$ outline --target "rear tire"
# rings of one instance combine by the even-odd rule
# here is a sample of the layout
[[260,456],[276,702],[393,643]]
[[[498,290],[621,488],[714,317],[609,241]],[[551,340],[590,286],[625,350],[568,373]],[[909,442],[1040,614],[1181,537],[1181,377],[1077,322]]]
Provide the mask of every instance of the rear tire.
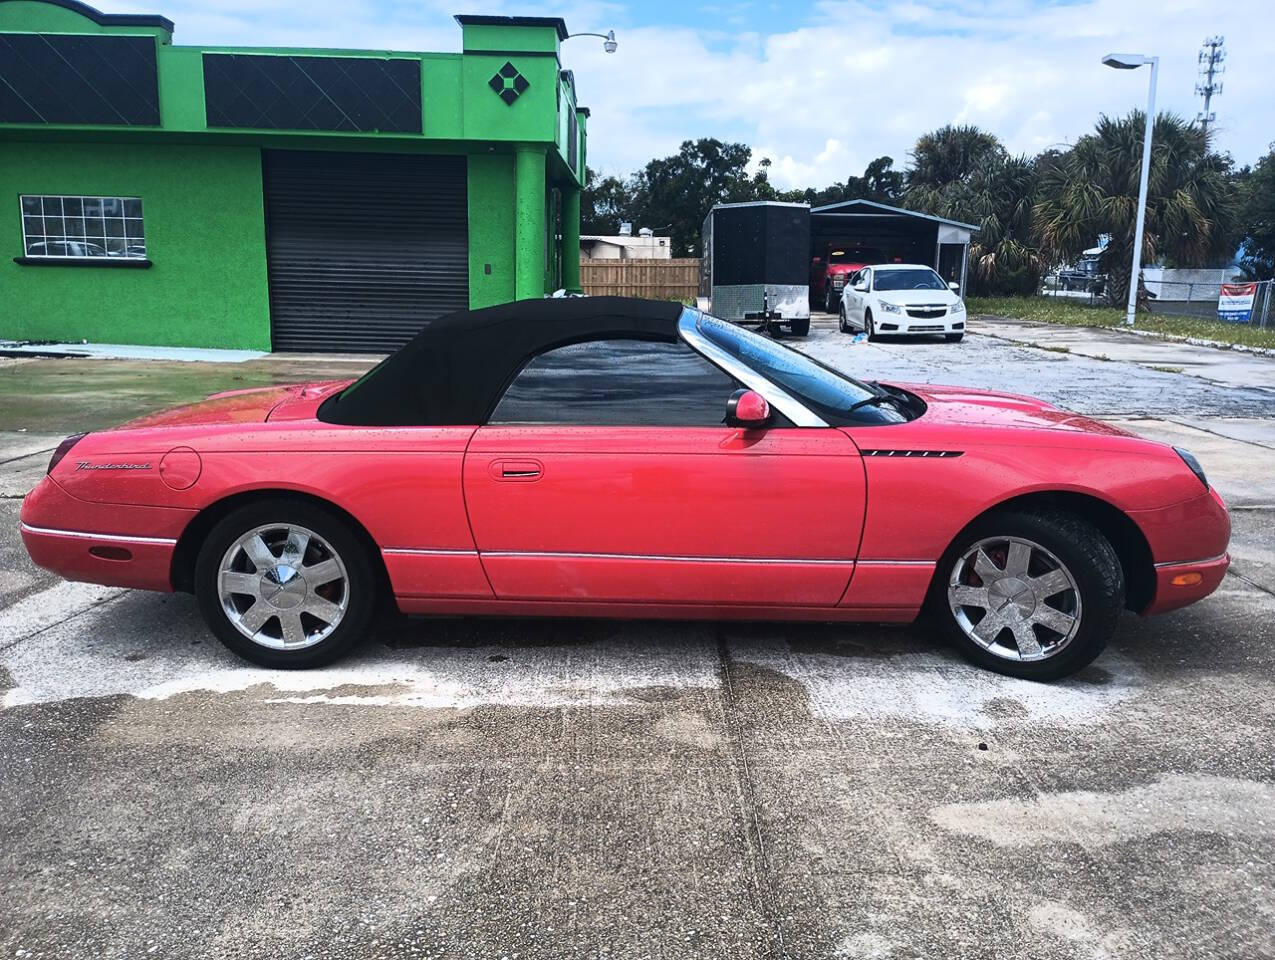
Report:
[[1090,523],[1060,509],[998,511],[976,521],[959,536],[939,563],[928,602],[945,635],[965,657],[993,671],[1029,680],[1048,681],[1068,676],[1087,666],[1101,653],[1115,630],[1125,599],[1125,582],[1118,556],[1109,541]]
[[795,336],[804,337],[809,334],[810,322],[810,318],[793,319],[790,324],[790,331]]
[[961,342],[963,338],[964,333],[951,333],[943,335],[946,342],[953,343]]
[[347,521],[323,507],[298,499],[276,496],[235,509],[215,525],[205,540],[196,561],[194,587],[201,613],[212,632],[234,653],[260,666],[293,669],[322,666],[338,659],[365,635],[376,607],[379,582],[365,546]]

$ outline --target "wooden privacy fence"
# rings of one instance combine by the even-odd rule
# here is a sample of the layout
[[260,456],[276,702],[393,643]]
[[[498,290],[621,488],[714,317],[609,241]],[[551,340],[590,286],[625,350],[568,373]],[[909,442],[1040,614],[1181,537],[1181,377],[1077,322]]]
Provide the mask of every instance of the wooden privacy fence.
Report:
[[582,260],[580,267],[581,286],[586,294],[593,296],[624,296],[694,302],[698,289],[700,261],[697,257],[672,259],[594,260]]

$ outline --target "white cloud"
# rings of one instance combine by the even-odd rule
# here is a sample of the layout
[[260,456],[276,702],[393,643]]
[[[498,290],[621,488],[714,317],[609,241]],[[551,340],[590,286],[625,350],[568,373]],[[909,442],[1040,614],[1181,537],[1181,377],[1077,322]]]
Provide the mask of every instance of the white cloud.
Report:
[[[1113,50],[1141,50],[1161,56],[1158,107],[1192,118],[1200,106],[1194,94],[1198,53],[1213,7],[1170,0],[1088,0],[1062,5],[997,2],[959,6],[939,0],[924,0],[898,5],[830,0],[814,7],[815,27],[795,24],[791,30],[712,44],[690,29],[643,26],[620,29],[620,52],[611,58],[591,49],[567,48],[585,101],[592,107],[590,162],[610,172],[626,173],[691,137],[714,136],[744,141],[772,160],[771,181],[782,187],[820,185],[859,173],[872,158],[887,153],[902,167],[917,135],[947,123],[975,123],[998,134],[1012,151],[1030,153],[1075,139],[1092,129],[1100,112],[1118,115],[1145,104],[1148,71],[1114,72],[1100,66],[1100,56]],[[1227,36],[1229,54],[1225,93],[1215,101],[1217,143],[1242,163],[1255,161],[1275,135],[1275,98],[1270,97],[1266,67],[1275,57],[1275,34],[1255,29]],[[1270,11],[1263,0],[1241,0],[1228,6],[1228,23],[1264,24]]]
[[[1100,55],[1113,50],[1145,51],[1161,56],[1158,105],[1190,118],[1200,109],[1194,89],[1199,43],[1214,24],[1217,7],[1198,0],[1081,0],[1065,4],[994,0],[981,3],[952,0],[823,0],[808,8],[791,7],[792,26],[765,32],[753,3],[722,4],[717,14],[699,11],[713,29],[651,24],[659,6],[578,0],[546,10],[541,4],[500,1],[482,4],[482,13],[561,14],[573,30],[618,30],[619,52],[607,56],[596,39],[576,39],[564,46],[564,64],[575,71],[583,104],[591,107],[589,163],[609,173],[628,174],[654,157],[674,152],[682,140],[710,136],[746,142],[773,161],[770,178],[779,186],[821,186],[860,172],[871,159],[887,153],[902,167],[918,134],[950,122],[975,123],[998,134],[1012,151],[1032,153],[1091,131],[1099,113],[1120,114],[1145,104],[1147,71],[1115,72],[1100,66]],[[456,0],[311,0],[304,7],[292,0],[129,0],[106,5],[113,11],[163,12],[177,22],[177,42],[195,44],[265,44],[431,50],[458,50],[461,32],[450,20]],[[1225,93],[1215,101],[1217,143],[1242,163],[1256,160],[1275,136],[1275,98],[1270,97],[1268,65],[1275,59],[1275,34],[1266,29],[1270,0],[1234,0],[1226,9],[1226,23],[1252,27],[1227,34],[1228,57]]]

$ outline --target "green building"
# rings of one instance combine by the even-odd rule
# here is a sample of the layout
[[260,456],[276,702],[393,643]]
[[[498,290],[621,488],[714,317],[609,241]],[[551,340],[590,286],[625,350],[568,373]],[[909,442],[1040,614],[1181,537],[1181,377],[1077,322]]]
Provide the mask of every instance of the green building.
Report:
[[587,109],[577,105],[573,74],[561,68],[560,47],[568,32],[559,18],[460,16],[462,53],[178,46],[172,43],[173,23],[160,15],[106,15],[75,0],[0,0],[0,242],[0,338],[281,350],[375,351],[392,349],[427,321],[444,313],[579,288],[579,198],[585,167]]

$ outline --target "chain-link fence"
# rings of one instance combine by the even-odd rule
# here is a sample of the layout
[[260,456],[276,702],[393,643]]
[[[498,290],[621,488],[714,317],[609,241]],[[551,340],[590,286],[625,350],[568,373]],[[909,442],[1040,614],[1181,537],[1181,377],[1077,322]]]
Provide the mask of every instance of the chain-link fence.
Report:
[[[1158,314],[1174,315],[1223,322],[1242,323],[1260,327],[1275,326],[1275,280],[1221,282],[1215,281],[1189,281],[1147,278],[1138,305]],[[1124,303],[1112,304],[1107,297],[1106,277],[1063,273],[1046,277],[1042,285],[1042,294],[1085,305],[1124,307]]]
[[1264,327],[1275,318],[1271,317],[1274,281],[1213,283],[1159,280],[1145,282],[1146,298],[1145,303],[1152,312],[1216,320],[1223,322],[1244,323]]

